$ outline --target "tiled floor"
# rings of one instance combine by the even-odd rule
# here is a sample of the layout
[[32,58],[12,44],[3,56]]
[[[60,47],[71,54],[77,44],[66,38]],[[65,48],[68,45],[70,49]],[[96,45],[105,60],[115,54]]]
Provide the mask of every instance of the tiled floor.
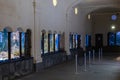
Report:
[[102,62],[97,61],[89,66],[88,64],[87,67],[87,71],[84,71],[84,66],[82,65],[78,65],[78,74],[75,74],[75,63],[74,61],[68,62],[62,63],[64,64],[57,65],[53,67],[47,69],[42,72],[35,73],[20,79],[21,80],[120,80],[120,62],[112,59],[105,59],[101,61]]

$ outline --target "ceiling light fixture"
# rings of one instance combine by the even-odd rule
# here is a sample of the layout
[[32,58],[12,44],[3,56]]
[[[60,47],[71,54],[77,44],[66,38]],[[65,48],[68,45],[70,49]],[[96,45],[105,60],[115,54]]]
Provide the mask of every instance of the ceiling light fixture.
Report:
[[54,7],[57,6],[57,0],[53,0],[53,5]]
[[88,18],[90,21],[91,17],[91,16],[92,15],[88,14]]
[[78,8],[75,8],[75,13],[77,16],[78,12]]
[[116,28],[115,25],[112,25],[111,28],[113,30]]

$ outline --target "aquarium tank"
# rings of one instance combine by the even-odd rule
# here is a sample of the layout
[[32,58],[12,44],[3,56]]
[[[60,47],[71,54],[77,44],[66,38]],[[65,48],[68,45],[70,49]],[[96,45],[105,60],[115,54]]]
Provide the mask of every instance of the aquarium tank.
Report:
[[86,47],[90,47],[91,45],[91,35],[86,35],[85,40],[85,45]]
[[76,35],[73,35],[73,48],[77,47],[74,45],[76,45],[76,41],[75,38],[76,40]]
[[17,30],[16,32],[12,32],[11,35],[11,59],[19,58],[20,56],[20,45],[19,32]]
[[59,34],[55,34],[55,51],[58,51],[59,50],[60,40],[60,35]]
[[21,51],[22,49],[21,53],[22,51],[21,55],[24,56],[25,56],[25,50],[24,52],[25,48],[25,33],[23,31],[21,34]]
[[8,60],[8,33],[6,29],[4,29],[3,32],[0,32],[0,61]]
[[45,33],[44,36],[44,52],[45,54],[48,53],[48,33]]
[[53,34],[50,34],[50,52],[53,52],[54,50],[54,45]]
[[75,40],[76,48],[78,47],[78,35],[76,34],[75,36]]
[[89,45],[89,35],[86,35],[85,40],[85,46],[88,47]]
[[116,35],[116,45],[119,46],[120,46],[120,32],[117,32]]
[[[111,32],[108,33],[108,38],[109,44],[108,42],[109,46],[114,46],[115,44],[115,34]],[[116,35],[117,35],[117,34],[116,33]]]

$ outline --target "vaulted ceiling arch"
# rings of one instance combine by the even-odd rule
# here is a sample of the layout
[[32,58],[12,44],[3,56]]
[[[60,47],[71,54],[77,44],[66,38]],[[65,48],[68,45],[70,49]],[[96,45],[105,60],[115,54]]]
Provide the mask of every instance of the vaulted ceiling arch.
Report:
[[98,11],[97,12],[99,11],[104,12],[104,11],[107,12],[107,11],[110,12],[118,12],[120,8],[119,4],[120,6],[120,0],[77,0],[73,2],[72,1],[70,5],[69,3],[69,7],[68,5],[67,8],[66,12],[69,13],[71,9],[77,7],[81,10],[85,10],[87,15],[88,14]]

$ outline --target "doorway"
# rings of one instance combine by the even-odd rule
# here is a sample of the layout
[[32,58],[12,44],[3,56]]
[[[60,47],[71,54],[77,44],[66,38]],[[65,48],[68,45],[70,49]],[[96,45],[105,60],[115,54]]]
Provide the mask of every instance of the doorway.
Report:
[[102,47],[103,45],[103,34],[95,34],[95,46],[98,47]]

